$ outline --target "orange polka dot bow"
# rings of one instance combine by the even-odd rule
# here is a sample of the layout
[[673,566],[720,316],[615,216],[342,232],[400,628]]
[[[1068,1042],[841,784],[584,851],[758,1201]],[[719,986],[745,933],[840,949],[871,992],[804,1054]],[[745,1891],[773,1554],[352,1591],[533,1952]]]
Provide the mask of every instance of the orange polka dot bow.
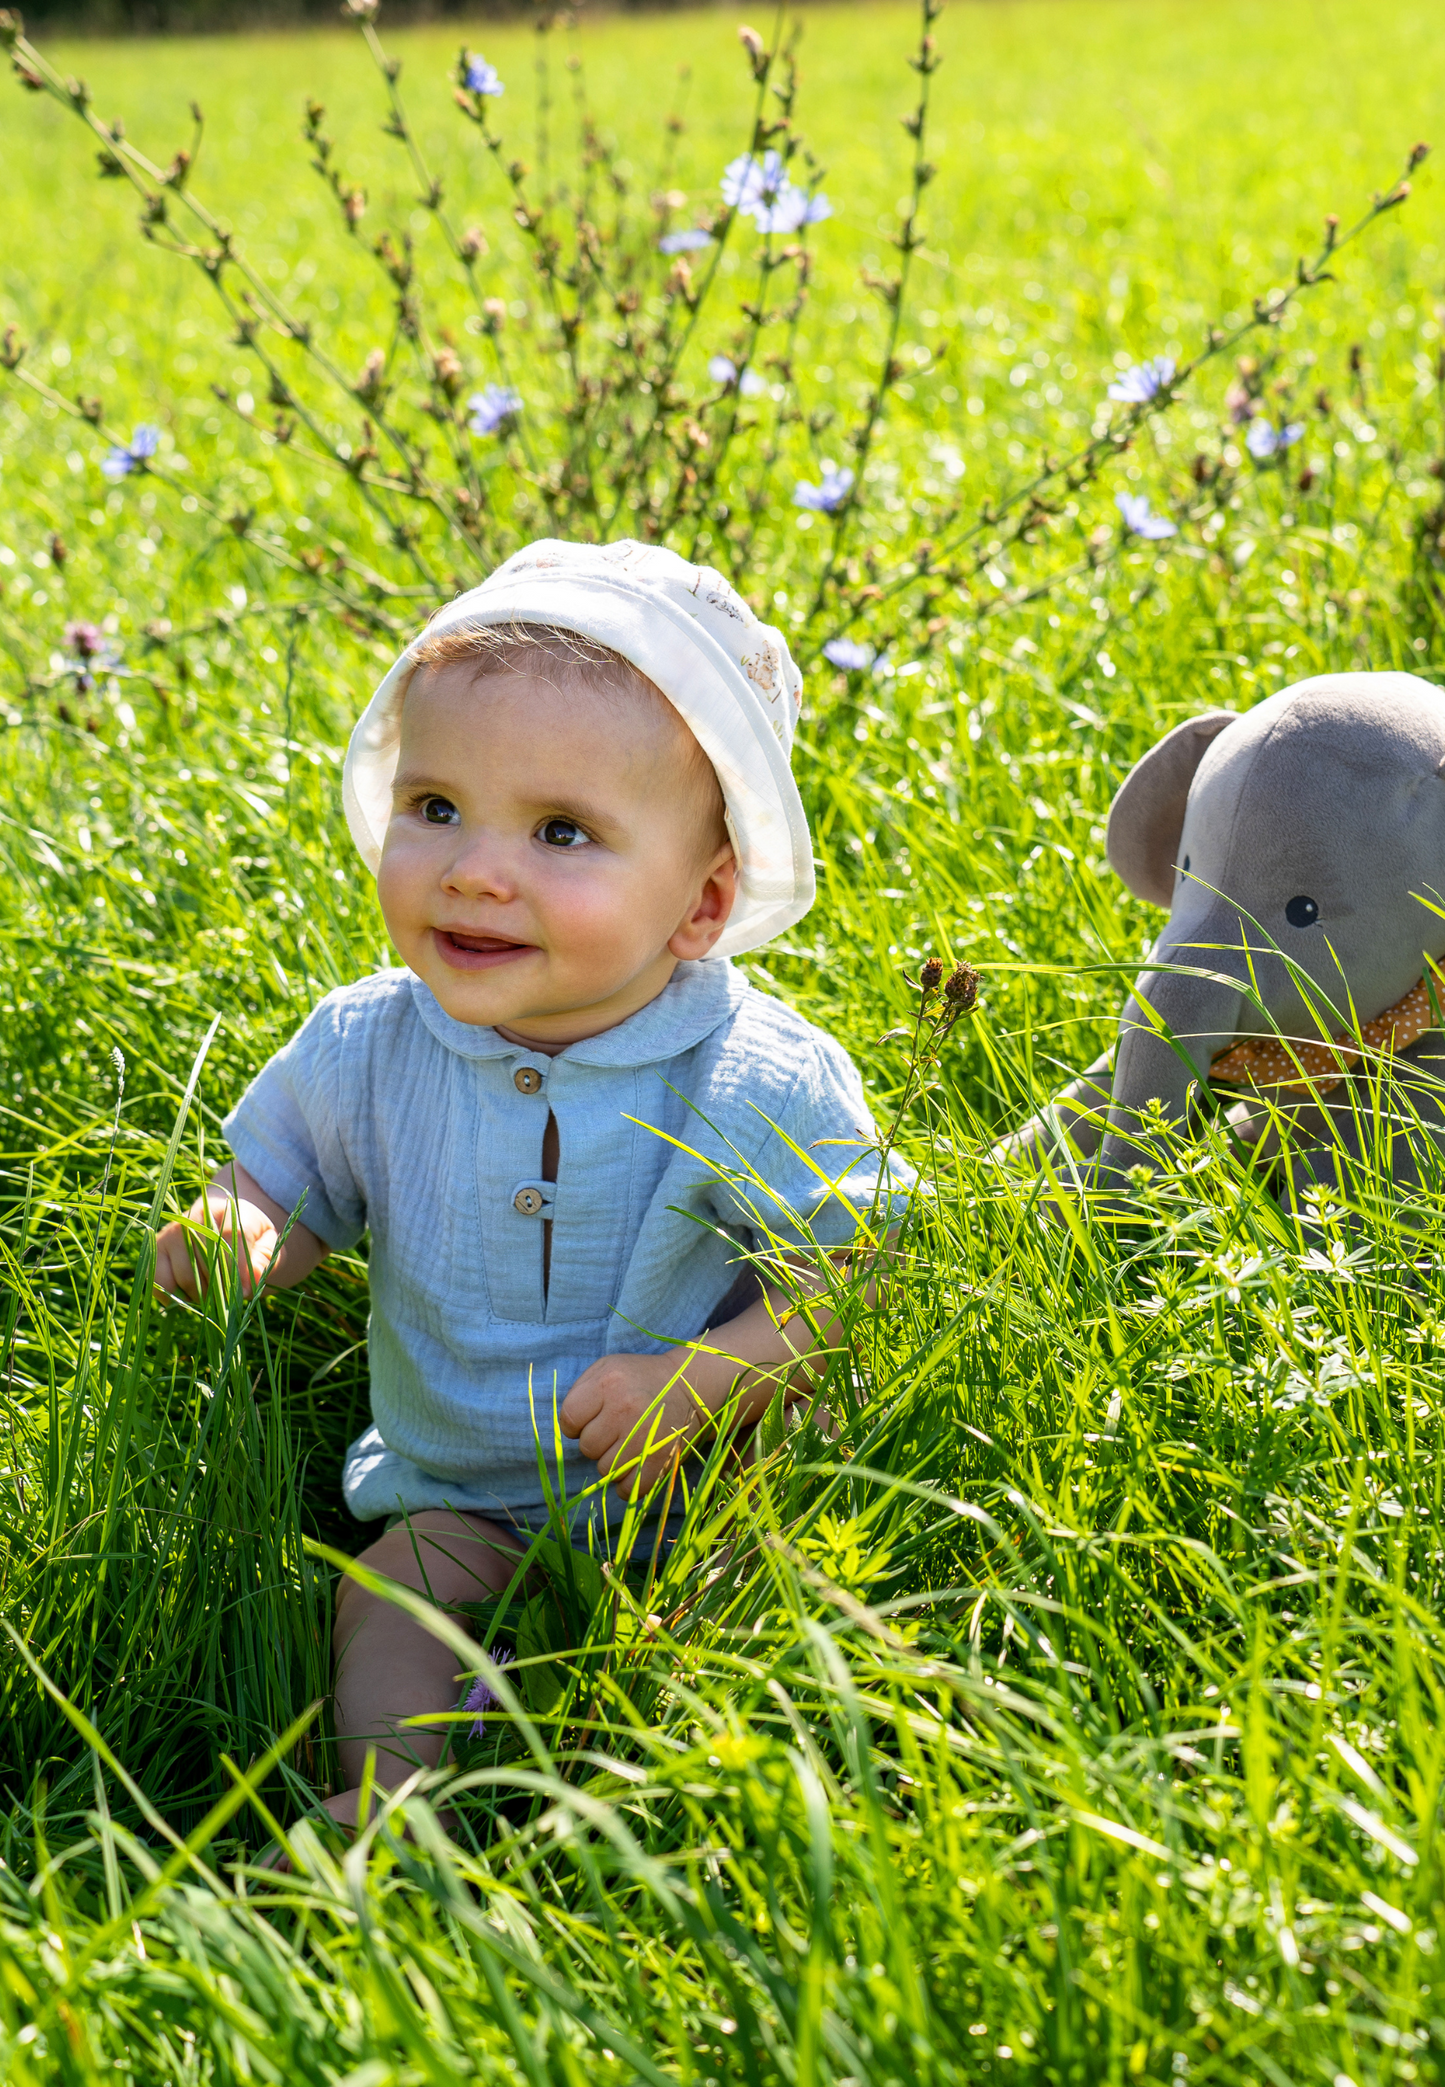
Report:
[[[1406,1049],[1437,1023],[1436,1008],[1441,1005],[1442,974],[1432,964],[1416,985],[1389,1008],[1361,1026],[1358,1034],[1342,1030],[1329,1043],[1313,1040],[1288,1040],[1276,1037],[1245,1040],[1214,1059],[1209,1076],[1211,1083],[1323,1095],[1335,1089],[1367,1052],[1393,1052]],[[1433,1006],[1430,981],[1432,971],[1438,988]]]

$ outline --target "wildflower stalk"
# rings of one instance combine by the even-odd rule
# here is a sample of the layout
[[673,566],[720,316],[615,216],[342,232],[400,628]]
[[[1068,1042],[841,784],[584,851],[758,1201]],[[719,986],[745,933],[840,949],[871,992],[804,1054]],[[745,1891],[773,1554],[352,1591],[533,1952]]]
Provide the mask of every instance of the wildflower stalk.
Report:
[[[195,484],[150,458],[135,462],[136,474],[151,478],[175,494],[195,499],[200,510],[227,532],[251,544],[279,566],[304,578],[310,587],[318,588],[338,613],[361,615],[376,631],[391,634],[410,627],[410,622],[391,618],[346,582],[355,578],[381,598],[401,601],[430,597],[431,588],[402,587],[357,559],[352,549],[338,545],[329,548],[333,570],[295,553],[284,539],[256,527],[250,514],[229,508]],[[26,348],[11,328],[0,351],[0,365],[14,379],[65,416],[92,426],[102,439],[123,447],[119,430],[107,423],[97,401],[68,398],[25,366]]]
[[[1096,481],[1106,465],[1129,449],[1140,429],[1176,404],[1198,372],[1260,330],[1277,327],[1285,314],[1305,293],[1335,279],[1328,264],[1386,214],[1403,205],[1410,193],[1409,176],[1427,155],[1430,147],[1418,143],[1410,152],[1403,172],[1387,189],[1375,193],[1367,210],[1342,234],[1335,216],[1326,217],[1321,245],[1312,260],[1298,259],[1293,281],[1279,293],[1254,296],[1249,316],[1232,329],[1212,324],[1200,353],[1184,364],[1146,400],[1134,405],[1071,456],[1057,461],[1046,459],[1036,472],[1012,492],[988,503],[974,522],[949,541],[919,547],[913,560],[888,577],[842,591],[853,606],[899,597],[924,582],[940,595],[969,590],[981,574],[1063,518],[1063,506]],[[1018,593],[1000,588],[998,599],[978,609],[975,623],[1002,608],[1017,608],[1057,583],[1057,578]],[[1092,550],[1071,571],[1091,571],[1105,562],[1102,550]],[[1116,554],[1128,539],[1123,530],[1108,548]],[[812,612],[816,616],[825,599],[821,588]]]
[[885,1160],[894,1149],[908,1110],[926,1086],[929,1076],[938,1064],[943,1047],[961,1019],[972,1014],[976,1008],[980,975],[967,963],[957,963],[945,978],[943,960],[931,955],[922,965],[917,985],[918,997],[912,1030],[893,1030],[880,1042],[908,1038],[909,1052],[904,1083],[890,1127],[879,1148]]
[[[349,469],[352,460],[329,442],[318,421],[309,414],[257,337],[264,322],[298,345],[326,378],[346,392],[354,390],[345,375],[317,343],[310,325],[293,315],[244,256],[228,229],[195,197],[190,185],[192,156],[179,152],[169,169],[161,169],[126,138],[120,121],[107,125],[96,115],[84,82],[63,77],[21,33],[6,34],[15,67],[24,80],[76,114],[99,143],[102,174],[127,180],[143,202],[141,233],[151,243],[197,265],[211,281],[232,324],[237,344],[248,349],[264,367],[274,397],[301,416],[319,447],[350,473],[364,500],[384,523],[394,544],[434,586],[435,576],[418,556],[413,535],[377,496],[377,482],[361,470]],[[431,504],[445,521],[454,522],[454,511],[441,487],[426,480],[419,457],[400,431],[379,418],[378,428],[394,447],[406,472],[406,492]],[[171,221],[174,207],[195,222],[209,243],[200,245],[182,236]],[[233,273],[244,287],[233,295],[226,276]],[[198,133],[201,111],[192,104]]]
[[932,79],[941,62],[931,30],[942,12],[942,0],[921,0],[921,29],[917,51],[908,61],[920,78],[916,107],[901,120],[913,143],[908,206],[898,232],[890,240],[900,256],[896,272],[889,277],[864,277],[880,293],[890,314],[884,352],[863,420],[851,438],[854,481],[833,516],[833,529],[827,559],[818,580],[809,620],[814,621],[826,606],[841,570],[852,520],[861,499],[864,475],[892,390],[901,377],[897,351],[913,257],[922,240],[918,227],[923,192],[938,170],[926,157],[926,138]]

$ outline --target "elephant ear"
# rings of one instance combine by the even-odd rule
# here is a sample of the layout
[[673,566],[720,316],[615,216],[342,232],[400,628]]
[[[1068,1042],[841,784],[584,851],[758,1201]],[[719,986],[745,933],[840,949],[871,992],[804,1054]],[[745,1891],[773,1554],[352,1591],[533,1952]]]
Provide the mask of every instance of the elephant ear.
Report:
[[1215,738],[1236,720],[1236,713],[1217,709],[1181,723],[1136,764],[1125,780],[1111,805],[1106,832],[1106,853],[1111,866],[1134,895],[1166,909],[1172,905],[1179,846],[1190,787],[1204,753]]

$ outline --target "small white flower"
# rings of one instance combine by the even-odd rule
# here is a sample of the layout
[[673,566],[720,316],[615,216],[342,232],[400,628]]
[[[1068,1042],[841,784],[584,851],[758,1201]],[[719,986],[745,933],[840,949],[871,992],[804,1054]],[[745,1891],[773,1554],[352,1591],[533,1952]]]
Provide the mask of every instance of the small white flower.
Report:
[[713,235],[698,228],[690,228],[667,233],[657,240],[658,250],[665,255],[670,255],[702,250],[713,243]]

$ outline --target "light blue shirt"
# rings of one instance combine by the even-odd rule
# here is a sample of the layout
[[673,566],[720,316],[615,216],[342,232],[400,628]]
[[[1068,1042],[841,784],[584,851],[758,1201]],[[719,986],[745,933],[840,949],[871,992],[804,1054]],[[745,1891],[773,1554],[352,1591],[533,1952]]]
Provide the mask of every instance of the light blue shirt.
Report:
[[[880,1163],[858,1073],[839,1045],[721,961],[682,964],[661,996],[618,1026],[549,1058],[450,1017],[413,973],[391,969],[331,993],[251,1084],[223,1125],[234,1155],[261,1187],[333,1248],[349,1247],[370,1230],[369,1350],[373,1425],[349,1449],[342,1485],[349,1508],[362,1519],[444,1505],[534,1522],[545,1498],[537,1455],[571,1498],[596,1483],[596,1467],[555,1431],[554,1412],[576,1378],[605,1352],[661,1352],[733,1314],[743,1252],[777,1241],[838,1246],[875,1207]],[[560,1157],[555,1184],[540,1179],[547,1114],[557,1119]],[[912,1174],[894,1161],[886,1191],[895,1220]],[[544,1288],[543,1226],[552,1223],[549,1281]]]

